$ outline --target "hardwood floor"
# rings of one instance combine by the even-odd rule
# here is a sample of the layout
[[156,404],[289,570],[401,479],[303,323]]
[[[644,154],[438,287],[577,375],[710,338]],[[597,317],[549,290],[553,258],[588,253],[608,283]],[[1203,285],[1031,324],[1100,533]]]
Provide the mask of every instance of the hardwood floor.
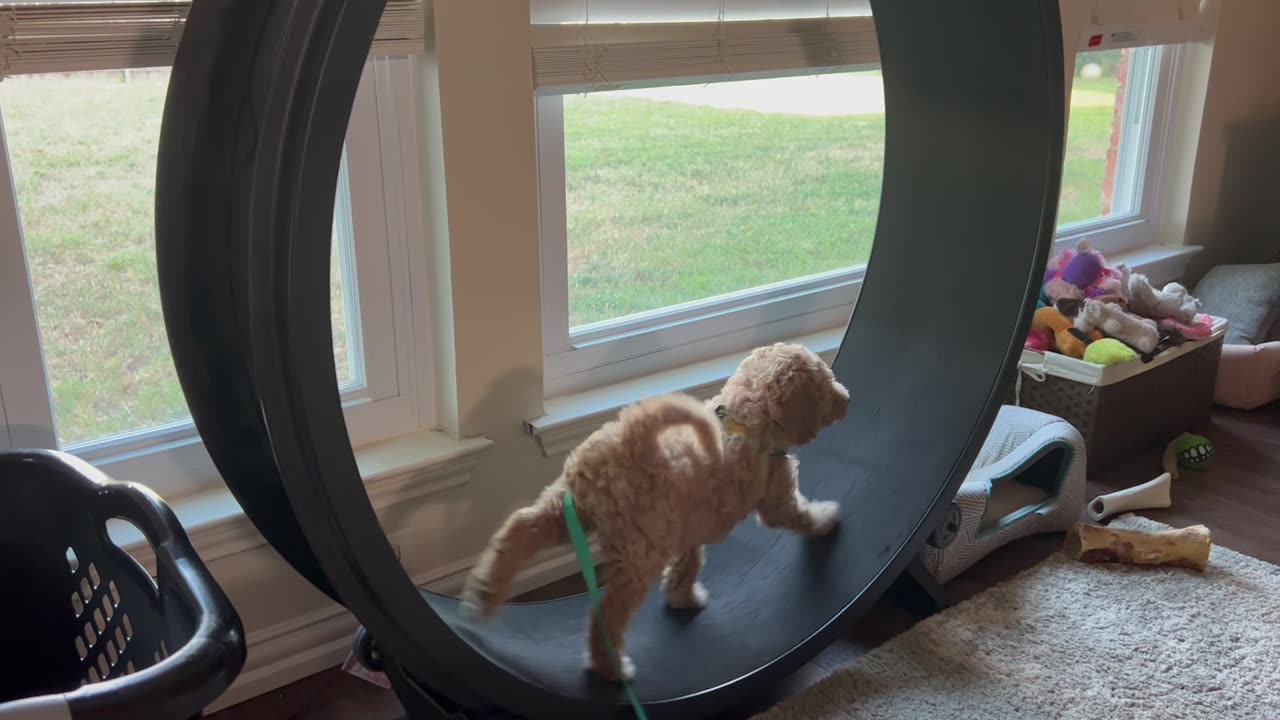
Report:
[[[1175,528],[1202,522],[1212,530],[1214,543],[1280,565],[1280,544],[1272,527],[1280,513],[1280,407],[1279,403],[1251,412],[1218,409],[1206,427],[1188,429],[1208,436],[1215,445],[1215,458],[1205,471],[1187,471],[1174,483],[1172,508],[1141,513]],[[212,720],[387,720],[403,716],[393,694],[333,668],[211,716]],[[920,618],[886,600],[878,604],[855,629],[778,686],[770,689],[747,705],[722,715],[716,720],[736,720],[747,717],[807,687],[914,624]],[[1044,559],[1061,547],[1062,535],[1045,535],[1025,539],[996,551],[945,587],[952,601],[962,601]],[[1155,448],[1089,479],[1089,497],[1144,482],[1160,474],[1161,448]],[[580,579],[570,578],[524,598],[537,600],[581,591]]]

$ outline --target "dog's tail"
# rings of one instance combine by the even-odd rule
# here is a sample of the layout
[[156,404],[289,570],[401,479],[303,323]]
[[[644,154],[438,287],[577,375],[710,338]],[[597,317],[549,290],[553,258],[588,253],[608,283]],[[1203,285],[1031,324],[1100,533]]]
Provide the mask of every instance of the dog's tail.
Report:
[[664,429],[685,424],[693,429],[704,449],[718,461],[723,455],[723,440],[720,430],[720,423],[714,412],[702,402],[691,396],[675,393],[641,401],[625,408],[619,415],[622,441],[630,447],[642,446],[649,453],[656,450],[658,436]]
[[463,593],[462,599],[469,612],[484,619],[491,618],[510,597],[515,577],[539,551],[569,542],[563,507],[563,482],[557,481],[544,490],[535,502],[512,513],[493,537],[468,578]]

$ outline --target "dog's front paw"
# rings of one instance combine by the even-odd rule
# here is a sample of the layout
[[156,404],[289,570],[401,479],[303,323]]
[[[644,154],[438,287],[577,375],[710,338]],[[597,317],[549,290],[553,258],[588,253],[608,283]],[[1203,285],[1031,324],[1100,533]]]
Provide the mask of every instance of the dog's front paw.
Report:
[[473,577],[468,579],[461,596],[461,602],[464,618],[469,622],[483,622],[492,618],[497,613],[492,594],[484,582]]
[[599,658],[593,658],[592,654],[588,652],[585,658],[588,669],[606,681],[616,683],[633,680],[637,672],[634,663],[628,655],[622,655],[619,659],[617,668],[609,657]]
[[807,510],[811,520],[813,535],[820,536],[828,534],[836,528],[840,520],[840,507],[837,501],[819,501],[810,503]]
[[665,588],[665,596],[668,607],[675,609],[701,609],[706,607],[709,598],[709,594],[704,585],[698,581],[688,587],[679,589]]

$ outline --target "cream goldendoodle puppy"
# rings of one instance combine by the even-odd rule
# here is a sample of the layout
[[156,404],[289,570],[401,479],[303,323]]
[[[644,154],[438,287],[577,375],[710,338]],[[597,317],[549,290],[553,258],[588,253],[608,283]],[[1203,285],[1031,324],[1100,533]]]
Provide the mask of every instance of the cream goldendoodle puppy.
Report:
[[[532,504],[513,513],[498,530],[468,580],[463,599],[485,617],[492,616],[509,597],[514,576],[540,550],[569,541],[562,507],[566,489],[571,492],[586,531],[594,534],[610,564],[600,620],[593,617],[588,632],[588,665],[608,679],[618,680],[602,629],[622,654],[625,626],[659,576],[668,606],[697,609],[707,604],[708,594],[696,578],[703,562],[703,545],[720,541],[753,510],[763,525],[815,536],[830,532],[838,522],[838,503],[806,501],[797,488],[797,461],[786,452],[812,441],[821,429],[845,417],[850,395],[819,356],[799,345],[777,344],[753,350],[717,395],[705,404],[685,395],[667,395],[628,406],[569,454],[562,473]],[[624,654],[622,672],[631,677],[635,669]]]

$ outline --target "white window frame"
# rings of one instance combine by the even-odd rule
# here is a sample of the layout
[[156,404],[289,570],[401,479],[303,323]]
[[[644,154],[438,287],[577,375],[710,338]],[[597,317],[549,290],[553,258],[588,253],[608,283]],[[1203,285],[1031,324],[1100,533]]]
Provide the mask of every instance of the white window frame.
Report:
[[[544,90],[535,98],[539,185],[545,397],[554,397],[579,392],[774,341],[806,335],[847,324],[867,266],[856,266],[748,289],[574,328],[569,327],[563,95]],[[1131,74],[1125,106],[1125,123],[1137,112],[1149,117],[1150,131],[1138,145],[1122,141],[1113,198],[1128,192],[1133,206],[1107,217],[1058,227],[1054,251],[1073,246],[1084,236],[1103,253],[1115,254],[1153,243],[1172,92],[1180,47],[1168,45],[1154,48],[1154,70],[1137,84]],[[811,74],[852,69],[799,67],[789,71],[773,71],[770,76]],[[607,90],[654,85],[651,80],[608,82]],[[759,72],[713,78],[728,81],[762,76]],[[670,84],[687,82],[689,78],[673,78]],[[566,85],[565,93],[581,89]]]
[[[1099,250],[1108,254],[1117,254],[1156,243],[1155,230],[1159,214],[1158,208],[1172,107],[1172,97],[1183,47],[1179,45],[1160,45],[1133,49],[1148,51],[1152,68],[1142,83],[1134,83],[1132,73],[1126,88],[1128,94],[1125,101],[1122,135],[1120,142],[1121,154],[1117,161],[1113,198],[1128,195],[1128,207],[1109,216],[1058,226],[1054,251],[1074,246],[1081,239],[1086,238]],[[1135,120],[1145,116],[1150,130],[1136,143],[1132,142]]]
[[[435,426],[427,284],[426,246],[418,156],[415,62],[410,58],[374,57],[366,63],[349,122],[334,223],[350,227],[334,234],[356,261],[342,264],[344,298],[357,297],[358,313],[346,313],[353,382],[343,387],[344,410],[353,445],[359,446]],[[0,243],[0,336],[7,338],[0,351],[0,447],[53,448],[57,443],[38,323],[25,256],[18,203],[5,138],[1,133],[0,231],[15,239]],[[74,445],[66,448],[117,478],[141,482],[161,493],[175,497],[218,482],[218,474],[190,419]]]
[[[550,398],[717,356],[738,349],[825,330],[847,323],[865,272],[865,264],[786,280],[570,329],[568,313],[567,238],[562,94],[549,94],[536,97],[536,109],[543,286],[544,393]],[[815,69],[805,68],[794,74],[812,74]]]

